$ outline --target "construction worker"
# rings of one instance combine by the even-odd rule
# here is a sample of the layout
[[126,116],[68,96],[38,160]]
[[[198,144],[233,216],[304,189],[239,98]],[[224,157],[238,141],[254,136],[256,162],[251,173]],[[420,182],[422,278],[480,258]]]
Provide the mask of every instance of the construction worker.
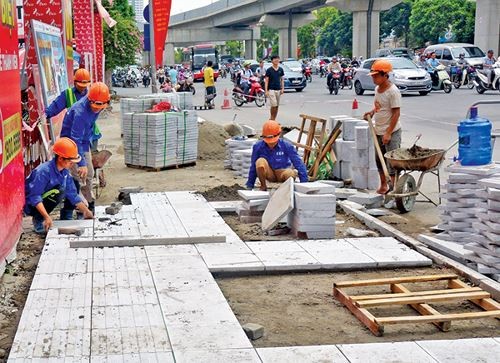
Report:
[[[299,176],[300,182],[308,182],[308,176],[306,167],[293,145],[287,141],[280,139],[281,127],[279,123],[273,120],[268,120],[263,126],[261,140],[254,144],[252,152],[251,163],[248,179],[246,185],[248,189],[253,189],[257,177],[260,182],[260,190],[267,191],[267,181],[274,182],[284,182],[290,177],[295,178]],[[291,168],[292,163],[295,169]]]
[[[88,203],[90,211],[94,211],[94,199],[92,191],[93,176],[94,172],[90,150],[90,145],[94,130],[95,123],[98,116],[101,111],[106,108],[110,101],[110,95],[108,87],[103,82],[97,82],[92,84],[86,96],[72,106],[66,114],[63,121],[61,132],[61,137],[69,137],[76,143],[81,160],[71,169],[72,176],[80,183],[82,195]],[[61,219],[72,219],[73,209],[62,208],[61,213]]]
[[71,106],[82,98],[87,94],[88,87],[91,81],[89,72],[85,68],[80,68],[75,72],[74,77],[74,87],[65,90],[61,92],[59,96],[49,105],[45,111],[46,117],[49,118],[53,117],[57,115],[65,109],[69,109]]
[[35,232],[44,235],[53,224],[50,214],[59,204],[66,197],[65,203],[69,203],[74,208],[75,206],[83,213],[84,217],[89,219],[93,218],[93,214],[83,202],[78,193],[73,179],[70,175],[69,169],[77,162],[81,159],[75,142],[68,138],[62,137],[54,143],[53,148],[54,158],[38,166],[28,177],[25,184],[25,200],[24,213],[32,217]]

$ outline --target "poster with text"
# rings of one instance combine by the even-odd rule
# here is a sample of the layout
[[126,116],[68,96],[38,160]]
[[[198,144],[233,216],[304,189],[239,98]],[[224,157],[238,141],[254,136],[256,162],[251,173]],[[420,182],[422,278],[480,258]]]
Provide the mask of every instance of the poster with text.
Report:
[[35,46],[38,61],[44,104],[45,108],[63,91],[69,87],[66,63],[66,50],[62,43],[61,36],[61,29],[32,19],[32,27]]

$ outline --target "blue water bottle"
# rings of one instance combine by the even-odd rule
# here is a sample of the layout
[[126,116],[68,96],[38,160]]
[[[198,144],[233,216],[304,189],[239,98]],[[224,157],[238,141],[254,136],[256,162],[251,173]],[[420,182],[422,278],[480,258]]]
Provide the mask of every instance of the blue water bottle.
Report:
[[458,126],[459,142],[458,150],[460,164],[466,166],[475,166],[490,164],[492,159],[491,134],[492,124],[488,119],[478,117],[478,107],[470,107],[470,118],[468,119],[462,120]]

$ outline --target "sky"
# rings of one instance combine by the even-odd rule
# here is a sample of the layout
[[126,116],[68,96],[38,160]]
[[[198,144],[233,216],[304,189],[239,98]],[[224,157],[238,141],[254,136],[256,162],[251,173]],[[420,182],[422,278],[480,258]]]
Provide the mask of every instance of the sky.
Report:
[[175,14],[190,10],[210,4],[212,2],[217,1],[215,0],[172,0],[172,4],[171,13],[172,15]]

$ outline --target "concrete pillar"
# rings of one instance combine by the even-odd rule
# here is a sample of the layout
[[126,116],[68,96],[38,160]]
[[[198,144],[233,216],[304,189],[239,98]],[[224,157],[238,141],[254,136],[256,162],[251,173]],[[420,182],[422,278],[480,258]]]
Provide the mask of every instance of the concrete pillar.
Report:
[[481,0],[476,2],[475,40],[474,41],[475,45],[479,46],[485,52],[490,49],[495,50],[495,56],[498,57],[500,49],[500,5],[498,0]]
[[298,42],[297,41],[297,28],[308,24],[314,21],[315,17],[309,13],[307,14],[297,14],[275,15],[265,15],[261,18],[260,23],[279,30],[279,54],[282,59],[293,57],[293,59],[297,57]]
[[252,59],[256,60],[257,58],[257,41],[255,40],[245,40],[244,43],[245,55],[244,53],[245,59]]
[[[342,11],[349,11],[353,13],[353,25],[352,48],[353,56],[357,57],[362,56],[365,58],[371,57],[379,47],[380,25],[380,11],[387,10],[403,1],[401,0],[373,0],[371,16],[370,39],[368,41],[368,14],[369,0],[359,0],[355,1],[349,0],[328,0],[326,4],[334,7]],[[370,47],[370,54],[367,53]],[[368,47],[368,42],[370,42],[370,46]]]
[[226,45],[221,45],[220,47],[220,51],[219,55],[225,55],[226,53]]
[[175,64],[175,48],[173,43],[166,43],[165,45],[163,57],[163,65],[171,65]]

